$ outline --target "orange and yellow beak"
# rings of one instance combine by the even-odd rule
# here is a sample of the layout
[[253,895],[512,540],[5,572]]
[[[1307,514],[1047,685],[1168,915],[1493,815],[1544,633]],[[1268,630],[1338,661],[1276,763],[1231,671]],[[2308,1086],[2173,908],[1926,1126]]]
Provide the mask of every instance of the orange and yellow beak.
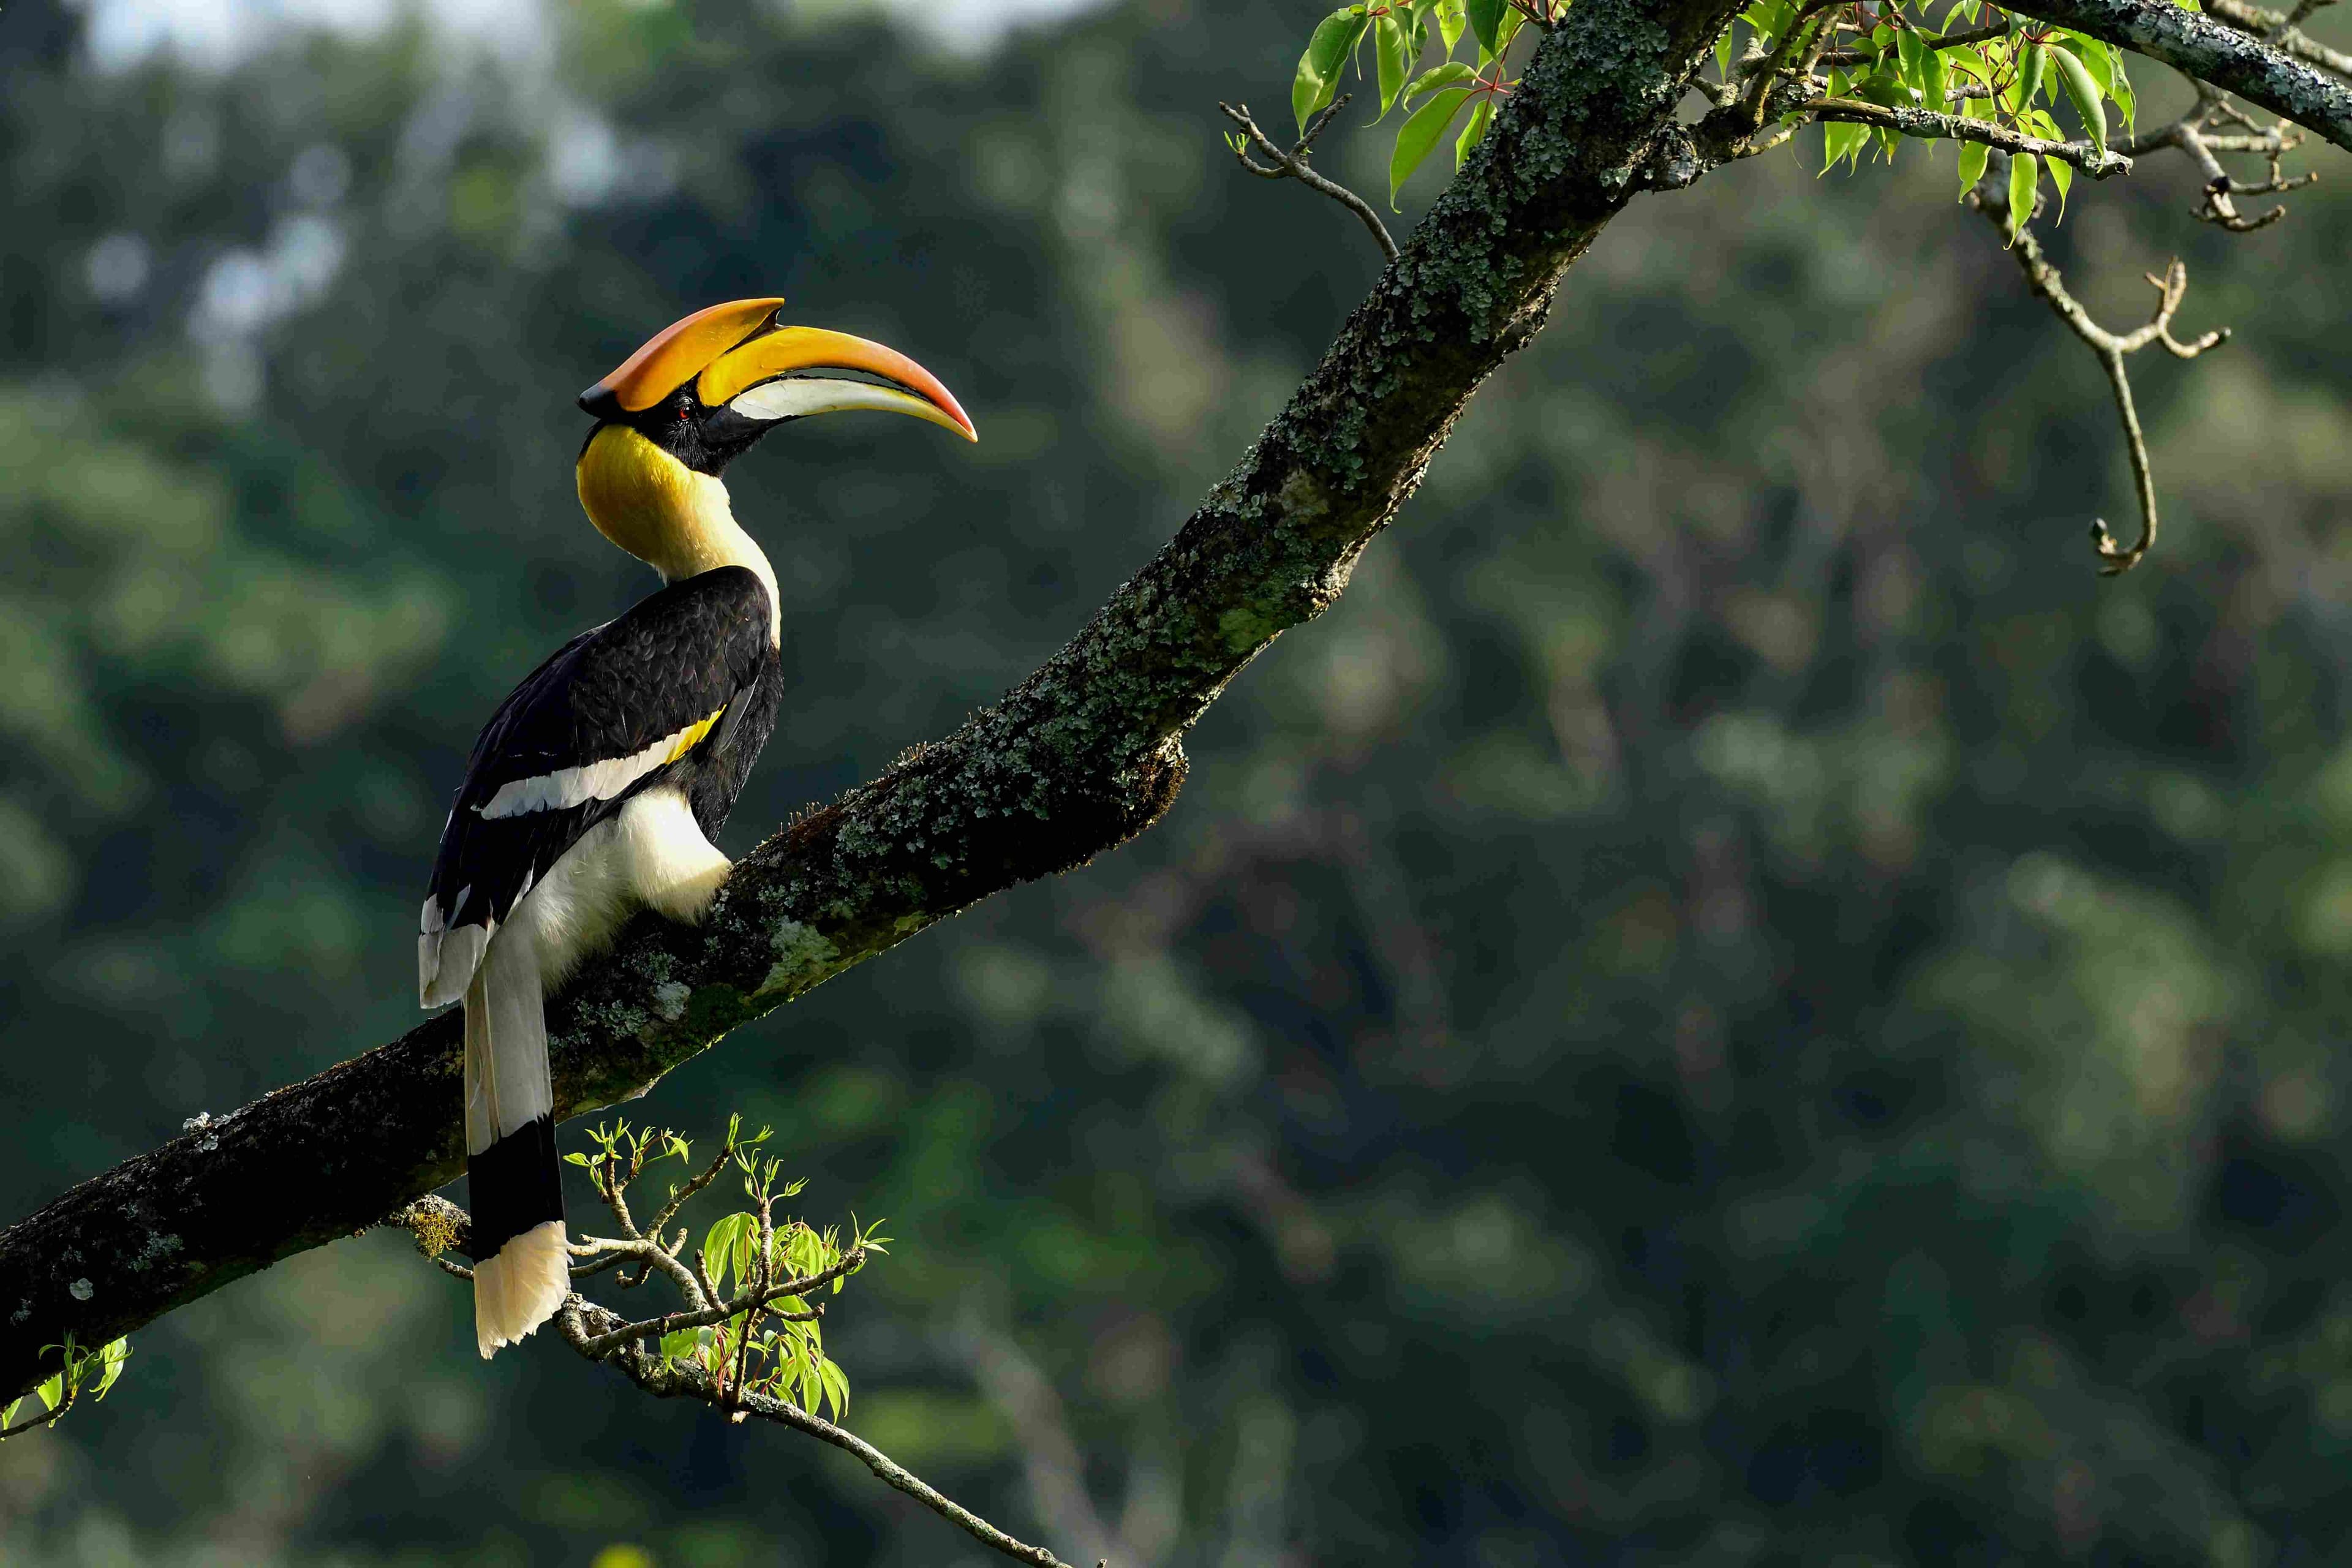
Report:
[[974,426],[950,392],[922,366],[894,350],[870,341],[822,329],[776,324],[781,298],[734,301],[706,308],[667,327],[578,398],[581,408],[605,420],[622,420],[663,403],[689,384],[705,409],[724,409],[762,424],[820,413],[865,408],[907,414],[977,440]]

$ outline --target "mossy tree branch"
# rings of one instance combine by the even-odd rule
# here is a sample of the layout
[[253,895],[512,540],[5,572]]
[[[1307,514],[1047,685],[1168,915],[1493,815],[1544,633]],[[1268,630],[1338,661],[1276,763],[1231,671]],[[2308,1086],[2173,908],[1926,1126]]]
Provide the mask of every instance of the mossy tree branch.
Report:
[[2257,37],[2163,0],[2004,0],[2004,7],[2019,15],[2066,26],[2150,58],[2302,125],[2339,146],[2352,151],[2352,86]]
[[[740,1026],[992,893],[1081,864],[1155,823],[1175,797],[1186,767],[1181,736],[1240,669],[1284,631],[1315,617],[1343,592],[1359,554],[1412,494],[1474,391],[1542,326],[1561,277],[1638,187],[1637,175],[1738,0],[1581,0],[1542,39],[1496,124],[1285,407],[1169,543],[1071,641],[1019,687],[956,731],[772,837],[742,860],[706,924],[691,930],[640,919],[549,1010],[558,1113],[571,1117],[632,1095]],[[459,1022],[450,1014],[84,1183],[0,1236],[0,1388],[28,1388],[43,1375],[41,1348],[70,1331],[100,1344],[243,1276],[371,1224],[461,1170]]]

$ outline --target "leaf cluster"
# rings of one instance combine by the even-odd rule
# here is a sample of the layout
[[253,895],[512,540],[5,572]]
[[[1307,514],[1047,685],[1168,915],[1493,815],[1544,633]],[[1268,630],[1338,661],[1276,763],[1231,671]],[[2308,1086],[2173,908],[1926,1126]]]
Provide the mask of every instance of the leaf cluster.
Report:
[[[669,1129],[632,1127],[625,1119],[591,1130],[592,1152],[570,1152],[565,1160],[583,1168],[628,1235],[623,1242],[589,1241],[581,1275],[634,1258],[642,1265],[635,1278],[623,1277],[623,1288],[634,1288],[659,1270],[683,1287],[691,1309],[645,1324],[661,1363],[700,1371],[722,1392],[765,1394],[814,1415],[845,1413],[851,1390],[845,1371],[824,1352],[819,1294],[837,1294],[870,1257],[887,1249],[877,1225],[817,1227],[778,1213],[778,1205],[799,1195],[806,1183],[785,1177],[781,1160],[760,1152],[772,1130],[745,1134],[738,1116],[731,1117],[721,1151],[701,1172],[671,1187],[647,1237],[637,1234],[627,1209],[627,1190],[649,1165],[664,1159],[690,1160],[688,1140]],[[681,1208],[732,1166],[750,1206],[722,1215],[709,1226],[687,1271],[678,1256],[689,1233],[681,1227],[666,1247],[660,1239]]]
[[[31,1394],[19,1397],[0,1407],[0,1440],[58,1420],[84,1394],[101,1402],[121,1374],[131,1352],[127,1338],[116,1339],[94,1350],[78,1346],[69,1331],[62,1342],[44,1347],[45,1352],[57,1352],[61,1357],[60,1370],[39,1385]],[[17,1415],[29,1399],[39,1399],[42,1408],[40,1412],[19,1424]]]
[[[2137,100],[2120,48],[2076,32],[2020,17],[1981,0],[1952,0],[1937,22],[1930,4],[1806,6],[1785,0],[1756,0],[1717,40],[1717,64],[1727,84],[1735,80],[1741,30],[1751,39],[1745,59],[1772,62],[1809,59],[1826,72],[1820,96],[1798,95],[1783,110],[1784,121],[1800,121],[1821,104],[1843,100],[1956,115],[2052,141],[2067,140],[2054,112],[2063,100],[2087,141],[2103,153],[2107,149],[2109,102],[2129,127],[2137,117]],[[1854,168],[1873,148],[1891,162],[1903,131],[1831,120],[1824,122],[1824,171],[1843,161]],[[2045,167],[2063,203],[2074,171],[2063,161],[2021,153],[2012,158],[2011,184],[2024,199],[2011,207],[2029,216],[2041,171]],[[1984,142],[1962,141],[1958,168],[1963,194],[1983,176],[1990,150]]]
[[1506,70],[1505,57],[1527,23],[1551,26],[1564,11],[1567,0],[1391,0],[1384,4],[1356,4],[1333,11],[1317,25],[1295,73],[1291,100],[1302,133],[1331,100],[1350,64],[1362,75],[1368,46],[1380,94],[1379,121],[1403,106],[1390,161],[1390,198],[1392,209],[1403,184],[1425,163],[1458,120],[1462,122],[1454,138],[1455,169],[1489,128],[1497,101],[1516,85]]

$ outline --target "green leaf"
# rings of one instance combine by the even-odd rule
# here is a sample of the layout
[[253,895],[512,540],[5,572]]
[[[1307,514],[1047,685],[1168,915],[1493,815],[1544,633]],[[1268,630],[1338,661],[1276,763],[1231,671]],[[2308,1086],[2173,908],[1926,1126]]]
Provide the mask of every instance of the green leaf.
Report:
[[1924,58],[1933,52],[1925,48],[1917,30],[1906,27],[1895,37],[1902,78],[1907,82],[1916,82],[1921,79],[1924,68]]
[[1425,72],[1405,89],[1404,98],[1409,101],[1447,86],[1469,83],[1476,79],[1476,74],[1469,65],[1459,62],[1448,62]]
[[589,1166],[591,1163],[589,1158],[585,1153],[576,1152],[568,1153],[563,1156],[565,1162],[583,1168]]
[[849,1384],[845,1372],[833,1361],[827,1359],[819,1363],[820,1374],[824,1390],[829,1396],[836,1420],[845,1416],[849,1398]]
[[739,1281],[749,1260],[757,1224],[752,1215],[740,1212],[725,1215],[710,1226],[703,1247],[705,1264],[714,1288],[724,1292],[730,1268],[734,1268]]
[[1499,60],[1527,20],[1527,15],[1515,7],[1506,8],[1497,27],[1497,44],[1492,54]]
[[2066,199],[2074,172],[2074,167],[2062,160],[2049,159],[2044,161],[2049,174],[2060,198],[2060,220],[2063,221]]
[[62,1372],[43,1382],[36,1391],[43,1402],[45,1409],[53,1410],[60,1406],[64,1394],[65,1379]]
[[2112,75],[2110,92],[2123,115],[2126,127],[2136,124],[2136,97],[2119,54],[2111,51]]
[[1495,101],[1491,94],[1481,98],[1456,140],[1454,167],[1458,171],[1486,131],[1491,119]]
[[1449,56],[1457,45],[1465,26],[1465,0],[1441,0],[1435,11],[1440,39]]
[[1732,29],[1727,26],[1717,40],[1714,49],[1714,54],[1720,76],[1727,77],[1733,44]]
[[2030,219],[2037,189],[2040,160],[2032,154],[2011,154],[2009,186],[2010,221],[2009,229],[2012,245],[2017,235]]
[[14,1425],[16,1415],[24,1401],[22,1396],[11,1401],[4,1407],[0,1407],[0,1428]]
[[1874,72],[1860,83],[1856,90],[1862,99],[1885,107],[1910,107],[1910,93],[1895,70],[1880,69]]
[[690,1357],[699,1343],[701,1331],[693,1328],[676,1330],[664,1335],[659,1342],[660,1353],[664,1360],[674,1361]]
[[2048,52],[2057,68],[2059,79],[2093,143],[2104,153],[2107,145],[2106,126],[2101,91],[2090,72],[2073,51],[2062,47]]
[[1964,199],[1983,176],[1990,149],[1983,143],[1969,142],[1961,143],[1959,156],[1960,199]]
[[2029,44],[2026,48],[2013,89],[2012,109],[2021,112],[2032,106],[2043,83],[2048,50],[2040,44]]
[[1381,96],[1381,116],[1384,117],[1395,104],[1405,85],[1411,63],[1404,29],[1392,13],[1380,16],[1376,32],[1376,49]]
[[130,1353],[127,1339],[119,1338],[102,1348],[100,1356],[101,1373],[93,1392],[100,1401],[121,1374]]
[[1508,11],[1507,0],[1465,0],[1465,12],[1472,31],[1482,50],[1490,58],[1500,54],[1498,42],[1505,17]]
[[1942,51],[1930,49],[1924,51],[1920,72],[1922,105],[1927,110],[1938,113],[1948,112],[1948,66]]
[[1824,174],[1834,168],[1840,160],[1851,157],[1858,163],[1860,153],[1868,143],[1870,128],[1864,125],[1841,121],[1824,121]]
[[[1336,90],[1339,72],[1369,25],[1360,7],[1351,6],[1333,13],[1318,25],[1299,62],[1293,87],[1294,110],[1301,135],[1313,116],[1329,101]],[[730,1125],[730,1147],[735,1131]]]
[[1391,210],[1396,210],[1395,201],[1402,185],[1428,157],[1452,121],[1474,93],[1465,89],[1442,89],[1407,119],[1399,132],[1390,166]]
[[2089,72],[2103,96],[2112,92],[2113,62],[2105,46],[2101,42],[2070,32],[2061,32],[2057,41],[2059,47],[2075,56]]

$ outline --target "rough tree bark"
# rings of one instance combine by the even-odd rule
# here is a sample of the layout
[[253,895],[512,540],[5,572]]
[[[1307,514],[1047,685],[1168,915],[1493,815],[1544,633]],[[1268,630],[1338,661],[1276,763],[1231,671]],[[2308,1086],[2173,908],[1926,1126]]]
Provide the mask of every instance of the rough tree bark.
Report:
[[[1074,867],[1143,830],[1169,808],[1185,774],[1181,736],[1239,669],[1283,631],[1318,616],[1343,591],[1359,553],[1411,495],[1476,386],[1542,326],[1561,275],[1625,203],[1697,63],[1738,7],[1738,0],[1581,0],[1538,45],[1496,126],[1348,321],[1317,369],[1170,543],[1064,648],[1003,700],[843,798],[796,821],[742,860],[707,923],[691,931],[642,919],[550,1009],[558,1113],[571,1117],[630,1096],[740,1026],[992,892]],[[384,1046],[205,1125],[79,1185],[0,1236],[0,1386],[20,1391],[45,1376],[42,1348],[70,1331],[81,1344],[100,1343],[278,1259],[361,1229],[462,1170],[458,1020],[444,1014]]]

